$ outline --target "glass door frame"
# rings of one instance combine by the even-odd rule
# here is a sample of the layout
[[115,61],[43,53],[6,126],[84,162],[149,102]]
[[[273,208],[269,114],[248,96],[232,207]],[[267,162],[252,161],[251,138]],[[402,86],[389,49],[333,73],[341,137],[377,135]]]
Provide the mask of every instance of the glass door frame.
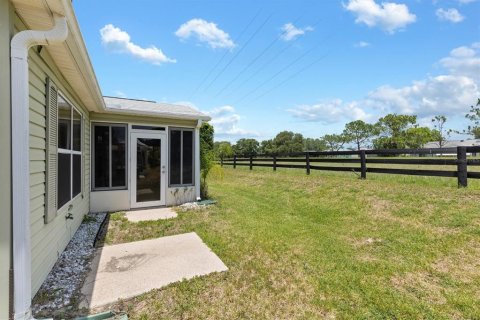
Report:
[[[167,137],[165,132],[144,132],[130,130],[130,203],[130,208],[136,208],[162,206],[166,206],[166,198],[167,192],[166,188],[167,174]],[[161,142],[160,156],[161,154],[160,173],[160,201],[137,202],[137,191],[137,138],[151,139],[159,139]]]

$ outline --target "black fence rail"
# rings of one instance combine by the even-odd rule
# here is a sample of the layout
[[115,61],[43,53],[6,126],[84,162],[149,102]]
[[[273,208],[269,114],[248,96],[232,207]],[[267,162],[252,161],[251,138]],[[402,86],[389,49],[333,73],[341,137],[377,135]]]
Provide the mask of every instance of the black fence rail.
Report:
[[[261,154],[246,156],[235,156],[231,158],[221,159],[221,166],[248,166],[251,171],[255,167],[266,167],[273,168],[274,172],[277,168],[306,169],[306,174],[310,174],[311,170],[336,171],[353,172],[358,173],[361,179],[366,179],[368,173],[392,174],[426,176],[447,177],[457,177],[459,187],[468,187],[468,178],[475,179],[480,179],[480,172],[468,172],[468,166],[480,166],[480,159],[470,157],[480,153],[480,146],[474,147],[439,148],[419,149],[401,149],[346,151],[308,152],[269,155]],[[404,165],[443,166],[455,166],[456,170],[441,170],[398,168],[368,167],[367,164]],[[343,166],[322,165],[322,163],[347,164]]]

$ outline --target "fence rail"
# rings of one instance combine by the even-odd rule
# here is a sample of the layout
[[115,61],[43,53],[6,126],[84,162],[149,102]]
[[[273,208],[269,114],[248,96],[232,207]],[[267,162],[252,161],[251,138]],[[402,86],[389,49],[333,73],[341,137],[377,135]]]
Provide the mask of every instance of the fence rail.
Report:
[[[221,159],[221,166],[248,166],[251,171],[255,167],[269,167],[275,170],[279,168],[302,169],[306,170],[306,174],[310,174],[311,170],[354,172],[360,173],[360,178],[366,179],[368,173],[447,177],[457,177],[459,187],[467,187],[469,179],[480,179],[480,172],[468,172],[468,166],[480,166],[480,159],[467,158],[469,154],[474,155],[480,152],[480,147],[458,147],[454,148],[405,149],[345,151],[311,152],[307,152],[284,154],[261,154],[229,158]],[[441,165],[450,166],[456,166],[456,170],[407,169],[403,168],[388,168],[370,167],[366,164],[416,165],[435,166]],[[326,166],[321,163],[349,164],[347,166]],[[435,158],[421,159],[428,156],[447,156],[450,158]],[[389,156],[404,156],[404,158],[389,158]]]

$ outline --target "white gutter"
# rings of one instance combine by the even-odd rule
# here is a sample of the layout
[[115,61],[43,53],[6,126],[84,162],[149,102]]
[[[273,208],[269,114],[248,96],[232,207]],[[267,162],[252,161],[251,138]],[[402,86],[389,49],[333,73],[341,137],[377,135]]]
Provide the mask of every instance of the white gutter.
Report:
[[201,183],[200,170],[201,163],[200,162],[200,128],[202,125],[202,120],[198,120],[197,125],[195,129],[195,183],[196,199],[201,201],[201,196],[200,187]]
[[54,16],[55,25],[51,30],[45,31],[26,30],[18,33],[11,39],[11,97],[12,131],[12,177],[13,209],[13,256],[14,278],[14,319],[32,319],[31,308],[31,245],[30,222],[29,175],[29,89],[28,66],[28,49],[36,45],[47,45],[65,41],[68,35],[67,21],[64,17]]

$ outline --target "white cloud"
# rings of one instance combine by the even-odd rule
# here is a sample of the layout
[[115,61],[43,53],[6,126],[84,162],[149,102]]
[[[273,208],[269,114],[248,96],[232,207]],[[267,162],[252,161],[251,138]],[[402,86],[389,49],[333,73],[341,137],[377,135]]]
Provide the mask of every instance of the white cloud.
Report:
[[315,30],[311,27],[299,28],[295,26],[291,23],[285,23],[287,24],[283,25],[281,29],[282,31],[280,38],[285,41],[289,41],[294,40],[298,37],[305,34],[307,32]]
[[447,69],[451,74],[456,75],[461,75],[466,76],[473,79],[478,83],[480,83],[480,43],[473,43],[470,47],[464,46],[453,49],[450,53],[449,56],[440,60],[440,65]]
[[369,42],[362,41],[355,43],[355,45],[354,46],[359,48],[363,48],[367,47],[371,45]]
[[448,73],[418,81],[414,81],[411,85],[399,88],[394,88],[390,86],[383,86],[369,93],[365,103],[378,109],[390,112],[398,112],[403,113],[416,114],[421,117],[430,116],[441,113],[447,115],[455,116],[465,112],[466,108],[470,105],[475,102],[480,95],[480,48],[476,42],[470,46],[464,46],[453,49],[450,53],[448,57],[441,59],[439,63]]
[[472,3],[478,1],[476,0],[456,0],[461,4],[467,4]]
[[363,100],[347,102],[338,99],[311,105],[303,105],[287,110],[295,117],[308,121],[319,122],[327,124],[358,119],[367,120],[377,118],[388,113],[416,114],[421,118],[426,118],[441,114],[451,117],[463,116],[469,106],[475,103],[480,94],[480,43],[475,43],[469,46],[464,46],[453,49],[448,56],[440,60],[439,65],[445,69],[446,73],[436,76],[432,76],[422,80],[414,81],[409,85],[401,87],[394,87],[387,85],[379,87],[367,94]]
[[295,117],[306,121],[319,122],[326,124],[336,123],[341,121],[350,120],[366,120],[370,117],[363,109],[359,107],[357,102],[346,103],[339,99],[333,99],[335,100],[326,101],[311,105],[300,105],[287,110],[289,112]]
[[[187,101],[179,101],[172,103],[176,105],[181,105],[190,107],[196,110],[200,110],[199,109],[193,102]],[[165,101],[166,103],[166,98]]]
[[210,122],[214,127],[215,131],[215,135],[222,137],[233,137],[258,136],[259,134],[255,131],[246,130],[239,127],[239,123],[242,118],[236,111],[234,107],[226,105],[205,112],[213,118]]
[[229,34],[219,28],[216,24],[212,22],[208,22],[202,19],[192,19],[181,25],[175,33],[175,35],[181,39],[185,40],[191,37],[196,37],[199,42],[203,42],[208,44],[212,48],[225,48],[230,49],[235,47],[235,43],[230,38]]
[[127,96],[124,92],[119,90],[115,90],[114,92],[114,96],[122,98],[126,98]]
[[125,52],[130,54],[136,57],[151,63],[158,65],[165,63],[174,63],[177,61],[174,59],[168,58],[158,47],[152,46],[145,48],[139,46],[131,41],[130,35],[126,32],[118,28],[111,24],[106,24],[100,31],[102,42],[107,45],[121,52]]
[[440,20],[444,21],[448,21],[454,23],[458,23],[464,20],[464,16],[460,14],[460,13],[457,9],[453,8],[446,9],[440,8],[436,10],[436,15]]
[[442,75],[415,82],[412,85],[399,88],[395,88],[388,86],[384,86],[375,90],[368,95],[369,104],[377,108],[390,112],[394,112],[419,115],[420,117],[438,114],[454,115],[465,111],[467,106],[472,104],[480,94],[480,89],[477,83],[472,79],[466,76],[448,75]]
[[410,12],[408,6],[404,4],[399,4],[392,2],[383,2],[379,5],[373,0],[350,0],[345,6],[344,4],[345,9],[355,14],[356,18],[355,22],[365,24],[370,27],[378,26],[387,32],[391,34],[400,29],[400,30],[406,27],[407,25],[416,21],[416,16]]

